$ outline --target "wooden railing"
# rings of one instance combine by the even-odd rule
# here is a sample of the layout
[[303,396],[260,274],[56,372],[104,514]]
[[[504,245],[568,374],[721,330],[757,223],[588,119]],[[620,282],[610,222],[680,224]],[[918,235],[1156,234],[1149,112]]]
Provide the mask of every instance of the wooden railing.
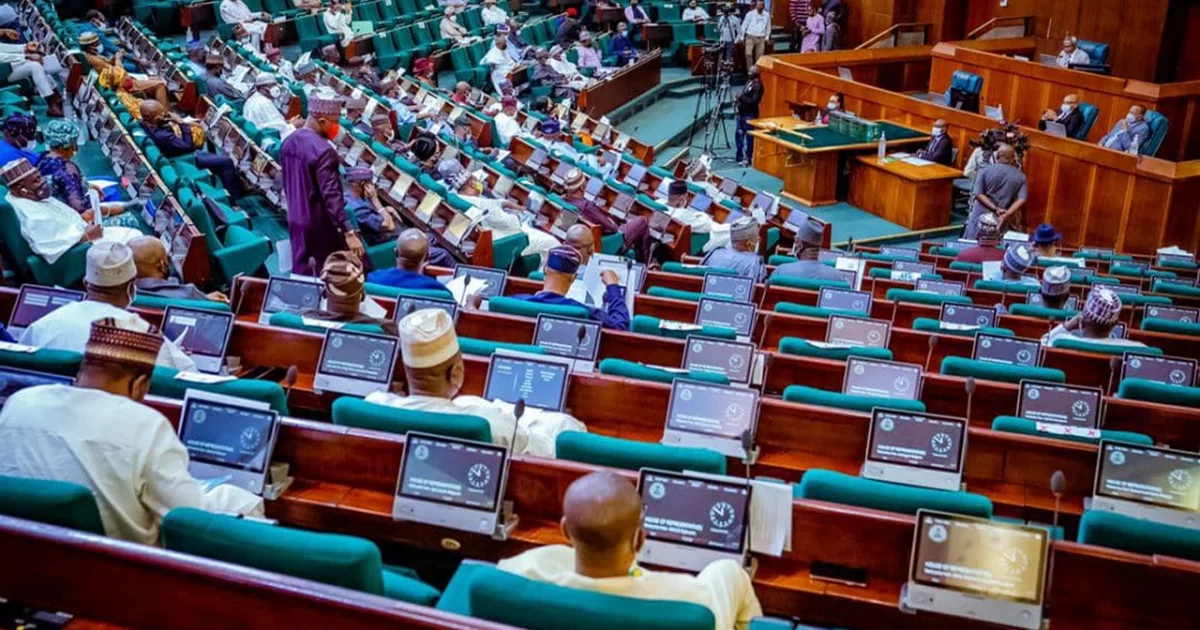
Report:
[[1019,38],[1033,35],[1033,16],[1015,16],[1013,17],[1002,17],[992,18],[967,34],[965,39],[996,39]]
[[894,48],[925,45],[928,41],[930,24],[924,23],[904,23],[891,26],[886,30],[871,38],[856,47],[857,50],[869,49]]

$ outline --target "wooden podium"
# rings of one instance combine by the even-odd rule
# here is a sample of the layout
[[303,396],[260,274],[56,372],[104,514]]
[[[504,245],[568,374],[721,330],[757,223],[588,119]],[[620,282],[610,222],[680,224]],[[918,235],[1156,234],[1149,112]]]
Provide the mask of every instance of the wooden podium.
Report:
[[896,159],[886,159],[882,164],[876,155],[859,155],[851,164],[850,185],[848,203],[911,230],[918,230],[941,227],[949,224],[953,183],[955,179],[962,177],[962,171],[939,164],[915,165]]

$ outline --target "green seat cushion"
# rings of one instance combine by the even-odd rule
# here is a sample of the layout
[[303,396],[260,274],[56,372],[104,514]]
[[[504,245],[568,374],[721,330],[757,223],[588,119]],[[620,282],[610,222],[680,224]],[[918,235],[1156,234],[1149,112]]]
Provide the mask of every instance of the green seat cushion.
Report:
[[1072,257],[1078,258],[1082,258],[1090,260],[1130,261],[1134,258],[1130,255],[1108,252],[1088,251],[1080,250],[1072,253]]
[[247,379],[238,379],[217,383],[199,383],[177,379],[178,370],[159,366],[155,368],[151,376],[150,393],[157,396],[182,400],[189,389],[194,389],[268,403],[271,409],[282,415],[288,415],[289,411],[285,389],[277,383],[265,380]]
[[792,288],[814,290],[823,287],[831,287],[847,289],[851,289],[850,284],[843,280],[837,280],[806,278],[789,275],[773,274],[768,279],[768,285]]
[[1134,346],[1123,344],[1106,343],[1102,340],[1086,339],[1065,335],[1057,338],[1052,342],[1052,347],[1056,348],[1103,354],[1122,355],[1126,352],[1136,352],[1146,354],[1162,355],[1163,351],[1158,348],[1147,346]]
[[[952,261],[949,266],[951,270],[975,273],[982,273],[982,263],[974,263],[962,261]],[[955,253],[951,255],[957,255],[957,250],[953,250]]]
[[490,427],[485,418],[466,414],[456,414],[403,409],[373,403],[353,397],[343,396],[334,401],[331,411],[333,424],[400,434],[414,431],[490,443],[492,439]]
[[893,360],[893,353],[889,348],[866,347],[841,347],[835,348],[819,347],[805,339],[794,337],[783,337],[779,343],[779,352],[784,354],[840,360],[844,360],[852,356],[886,360]]
[[647,294],[651,296],[697,302],[705,298],[726,301],[732,301],[732,298],[718,295],[687,291],[658,286],[647,288]]
[[988,280],[980,279],[975,282],[973,287],[974,289],[1000,292],[1007,293],[1026,293],[1040,291],[1040,285],[1020,282],[1012,282],[997,280]]
[[376,296],[394,298],[401,296],[419,297],[445,299],[453,299],[453,294],[448,290],[399,288],[381,284],[367,282],[364,286],[364,290],[367,294]]
[[1153,285],[1153,291],[1157,293],[1165,293],[1183,296],[1200,297],[1200,287],[1196,287],[1169,280],[1156,280]]
[[1127,294],[1123,293],[1118,295],[1122,302],[1123,306],[1142,306],[1154,304],[1155,305],[1169,305],[1173,304],[1173,300],[1167,296],[1138,294]]
[[1200,560],[1200,530],[1169,525],[1098,510],[1087,510],[1081,519],[1077,539],[1079,543],[1112,548],[1140,554],[1169,556],[1195,561]]
[[887,289],[885,296],[887,300],[895,302],[907,302],[923,304],[931,304],[936,305],[946,303],[973,304],[973,300],[968,296],[956,295],[946,295],[930,292],[896,288]]
[[508,297],[498,296],[488,300],[488,310],[494,312],[536,318],[539,314],[544,314],[585,320],[589,319],[589,314],[586,308],[567,305],[549,304],[540,303]]
[[798,261],[797,257],[789,255],[772,254],[768,259],[768,264],[772,266],[778,266],[789,263]]
[[83,357],[81,353],[66,350],[44,349],[39,349],[33,352],[26,352],[6,350],[0,350],[0,365],[16,368],[64,376],[75,377]]
[[54,480],[23,478],[0,475],[0,514],[101,535],[105,533],[95,496],[89,488],[75,483]]
[[416,578],[415,572],[401,567],[391,567],[385,565],[382,570],[383,596],[396,600],[414,603],[426,606],[434,606],[441,595],[440,591]]
[[907,411],[926,412],[926,405],[919,400],[893,399],[853,395],[823,390],[801,385],[789,385],[783,392],[784,401],[856,411],[870,412],[874,407],[882,407]]
[[710,449],[675,446],[644,442],[575,431],[567,431],[559,434],[556,439],[556,458],[629,470],[638,470],[644,467],[675,471],[695,471],[714,474],[726,475],[726,456]]
[[962,377],[972,377],[984,380],[1017,383],[1021,380],[1028,379],[1059,383],[1066,383],[1066,376],[1062,370],[1044,367],[1011,365],[970,359],[956,356],[948,356],[943,359],[940,370],[941,374]]
[[148,295],[137,295],[132,303],[133,307],[162,310],[169,306],[174,306],[184,308],[197,309],[221,312],[230,312],[230,307],[228,303],[210,300],[196,300],[167,298]]
[[545,350],[539,346],[495,341],[463,337],[458,338],[461,352],[466,355],[485,356],[491,356],[497,350],[507,350],[532,354],[546,354]]
[[1071,435],[1043,432],[1037,429],[1037,422],[1030,420],[1013,416],[1003,415],[995,417],[992,424],[992,430],[1001,432],[1014,433],[1092,444],[1097,444],[1101,440],[1117,441],[1149,446],[1154,445],[1154,440],[1148,435],[1133,432],[1109,430],[1101,430],[1101,436],[1095,439],[1080,435]]
[[[268,322],[270,326],[318,333],[323,335],[329,329],[323,326],[312,326],[305,324],[301,315],[295,313],[279,312],[271,315]],[[345,323],[338,327],[342,330],[380,335],[385,334],[383,329],[379,325],[356,323]]]
[[1013,331],[1009,329],[996,327],[985,327],[964,329],[952,328],[943,328],[940,321],[935,319],[920,317],[913,320],[913,329],[920,331],[969,337],[973,337],[980,332],[989,334],[1005,336],[1014,336]]
[[1122,380],[1118,388],[1117,397],[1124,399],[1145,401],[1196,408],[1200,408],[1200,387],[1170,385],[1145,379],[1135,378],[1127,378]]
[[1200,336],[1200,322],[1185,322],[1165,319],[1161,318],[1150,317],[1143,320],[1140,327],[1142,330],[1192,336]]
[[813,469],[805,472],[800,482],[793,487],[794,498],[816,500],[905,514],[914,514],[920,509],[928,509],[984,518],[991,518],[993,511],[992,501],[985,496],[973,493],[938,490],[871,480],[822,469]]
[[663,264],[662,271],[672,273],[700,276],[710,273],[725,275],[738,275],[737,271],[733,269],[721,267],[713,267],[702,265],[694,265],[686,264],[674,261],[668,261]]
[[731,328],[716,326],[702,326],[694,329],[692,324],[684,324],[682,330],[668,326],[664,327],[662,319],[643,315],[635,315],[632,321],[632,332],[674,338],[683,339],[690,335],[695,334],[723,339],[734,340],[737,336],[736,331]]
[[774,307],[775,312],[784,314],[827,319],[832,315],[839,315],[857,317],[863,317],[863,313],[845,309],[824,308],[787,302],[778,302]]
[[1054,309],[1039,305],[1021,304],[1014,304],[1009,307],[1009,312],[1014,315],[1021,316],[1036,317],[1036,318],[1059,321],[1067,321],[1079,313],[1075,310],[1059,309]]
[[599,365],[599,373],[628,378],[671,384],[676,378],[683,378],[725,385],[729,384],[728,378],[724,375],[711,372],[694,370],[685,372],[673,371],[653,366],[646,365],[622,359],[612,358],[604,358]]

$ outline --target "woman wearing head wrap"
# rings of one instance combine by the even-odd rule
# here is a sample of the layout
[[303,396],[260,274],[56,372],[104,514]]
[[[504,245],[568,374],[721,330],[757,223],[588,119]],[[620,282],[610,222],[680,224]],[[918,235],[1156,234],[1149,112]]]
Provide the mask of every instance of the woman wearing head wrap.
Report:
[[[50,188],[50,194],[81,214],[85,221],[91,222],[93,218],[93,209],[87,196],[88,185],[79,168],[72,160],[78,148],[79,131],[75,123],[65,119],[54,119],[49,122],[44,133],[47,151],[41,155],[37,168]],[[134,214],[125,212],[125,204],[121,202],[99,204],[99,209],[102,213],[104,225],[142,229],[142,223]]]
[[140,118],[138,108],[143,98],[154,98],[166,109],[170,105],[165,81],[157,77],[138,79],[131,77],[124,66],[124,50],[118,50],[110,61],[101,54],[99,41],[94,38],[81,36],[80,43],[88,63],[98,74],[98,82],[102,88],[114,90],[135,120]]

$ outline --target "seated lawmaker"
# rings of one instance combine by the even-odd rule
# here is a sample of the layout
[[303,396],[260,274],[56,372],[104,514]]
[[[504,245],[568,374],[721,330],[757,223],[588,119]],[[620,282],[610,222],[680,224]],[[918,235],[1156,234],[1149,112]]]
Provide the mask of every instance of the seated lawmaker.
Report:
[[1000,236],[1000,226],[998,217],[994,213],[988,212],[979,217],[976,237],[977,245],[960,250],[955,258],[956,262],[979,263],[1004,260],[1004,250],[999,248]]
[[288,121],[280,111],[276,103],[281,94],[283,89],[274,75],[267,72],[260,72],[255,78],[253,88],[244,103],[242,112],[245,119],[260,130],[273,130],[279,133],[281,140],[287,138],[295,129],[295,125]]
[[205,130],[197,123],[185,123],[178,115],[168,111],[156,101],[146,100],[141,103],[140,109],[142,126],[164,157],[171,158],[191,154],[195,157],[196,165],[213,173],[220,179],[224,187],[235,200],[244,192],[233,161],[229,156],[216,154],[201,150],[205,140]]
[[339,43],[343,48],[354,40],[352,9],[351,3],[338,0],[333,0],[329,8],[323,12],[323,20],[327,33],[335,35],[339,38]]
[[[618,225],[613,218],[593,201],[588,200],[585,195],[587,178],[581,170],[573,168],[565,175],[563,199],[578,209],[581,217],[589,223],[599,226],[603,236],[620,232],[623,237],[622,248],[616,253],[621,256],[627,251],[632,251],[639,262],[647,263],[655,244],[650,234],[648,221],[645,217],[629,216],[624,224]],[[589,242],[592,238],[590,227],[580,222],[572,226],[567,232],[567,240],[566,244],[570,245],[571,235],[579,230],[587,233]],[[581,262],[586,267],[589,258],[586,254]]]
[[240,25],[249,37],[253,49],[257,52],[261,52],[261,46],[268,24],[271,19],[269,14],[262,12],[252,12],[244,0],[221,0],[219,7],[219,12],[223,22],[230,25]]
[[753,217],[743,217],[736,220],[730,228],[730,245],[716,248],[709,252],[702,261],[703,266],[734,269],[741,276],[752,278],[756,283],[765,280],[766,270],[762,258],[758,253],[759,239],[759,224]]
[[1078,38],[1069,34],[1064,40],[1062,47],[1056,59],[1056,64],[1060,67],[1067,68],[1071,65],[1087,65],[1091,63],[1090,55],[1078,47]]
[[1057,257],[1059,254],[1058,247],[1062,239],[1062,235],[1056,230],[1052,224],[1046,223],[1038,226],[1035,231],[1032,239],[1034,244],[1035,254],[1040,257]]
[[88,192],[91,187],[74,159],[79,148],[79,129],[73,121],[65,119],[52,119],[45,128],[44,137],[47,151],[40,156],[37,168],[44,182],[50,187],[51,197],[71,207],[88,223],[92,223],[95,211],[101,212],[103,225],[138,229],[142,226],[141,219],[130,212],[126,212],[127,203],[119,201],[100,203],[96,209],[91,206]]
[[1040,293],[1043,305],[1051,309],[1063,309],[1069,300],[1071,275],[1067,267],[1062,265],[1049,267],[1043,272],[1040,288]]
[[[638,53],[629,36],[628,25],[624,22],[620,22],[617,27],[617,33],[610,39],[609,46],[609,55],[617,57],[617,65],[622,66],[626,65],[636,58]],[[629,11],[628,7],[625,11]]]
[[1074,138],[1082,127],[1084,123],[1083,114],[1078,110],[1079,98],[1077,94],[1069,94],[1064,97],[1059,111],[1047,109],[1038,123],[1038,130],[1045,131],[1047,122],[1055,122],[1063,125],[1067,137]]
[[667,212],[674,221],[690,227],[693,234],[708,234],[715,231],[713,218],[705,212],[698,211],[690,206],[690,201],[686,182],[682,180],[674,180],[668,185]]
[[497,6],[497,0],[483,0],[480,15],[482,21],[485,26],[496,26],[507,23],[509,16],[503,9]]
[[581,266],[582,258],[577,250],[568,246],[559,246],[549,252],[544,267],[545,276],[543,290],[535,294],[511,296],[514,298],[536,303],[579,307],[587,310],[591,320],[601,322],[605,328],[620,330],[629,330],[631,318],[626,303],[625,288],[619,284],[619,279],[615,272],[607,269],[601,272],[601,282],[605,285],[602,309],[590,307],[566,296]]
[[[106,239],[93,244],[88,250],[84,286],[86,294],[83,300],[65,305],[45,315],[26,328],[18,341],[22,344],[38,348],[84,352],[94,321],[109,319],[125,330],[146,333],[154,328],[140,316],[128,310],[134,296],[134,284],[137,274],[130,247]],[[157,356],[158,365],[182,371],[195,371],[195,362],[170,339],[163,341]]]
[[1141,105],[1133,105],[1125,117],[1115,125],[1112,130],[1101,139],[1100,146],[1117,151],[1132,152],[1135,146],[1140,147],[1148,139],[1151,134],[1150,128],[1145,121],[1146,108]]
[[716,560],[695,576],[683,573],[649,571],[637,566],[636,559],[646,537],[642,524],[643,502],[634,484],[612,471],[597,471],[579,478],[568,487],[564,495],[561,529],[568,540],[568,545],[552,545],[530,550],[499,562],[499,569],[530,579],[570,588],[638,599],[677,601],[698,604],[712,610],[716,630],[746,629],[752,619],[763,615],[750,576],[737,562],[727,559]]
[[1034,255],[1030,248],[1023,244],[1016,244],[1007,248],[1001,261],[1002,281],[1010,283],[1037,285],[1037,280],[1024,274],[1034,265]]
[[1110,289],[1102,285],[1096,285],[1091,290],[1080,314],[1057,326],[1041,337],[1041,346],[1050,347],[1057,338],[1072,337],[1107,345],[1144,346],[1141,342],[1120,338],[1111,338],[1111,332],[1118,322],[1122,307],[1122,302],[1118,295]]
[[166,417],[143,403],[164,339],[158,330],[144,326],[129,328],[119,319],[101,318],[88,326],[75,386],[45,385],[28,388],[11,395],[0,414],[0,468],[5,474],[28,478],[56,480],[79,484],[93,491],[106,535],[128,541],[151,545],[158,544],[160,521],[172,508],[185,507],[255,516],[263,515],[263,499],[229,483],[208,489],[188,471],[188,453]]
[[131,251],[136,269],[135,294],[172,299],[205,300],[228,302],[228,297],[219,292],[204,293],[191,283],[181,283],[179,279],[171,277],[170,257],[160,238],[146,235],[131,240],[127,244]]
[[204,80],[206,92],[210,97],[219,95],[231,100],[240,102],[245,96],[242,92],[223,78],[224,70],[224,60],[220,55],[208,54],[204,59],[205,71]]
[[948,166],[953,166],[953,142],[947,133],[947,124],[945,120],[939,119],[934,122],[931,131],[931,138],[925,147],[917,151],[915,157]]
[[404,223],[396,210],[382,203],[373,182],[374,174],[368,167],[356,167],[347,170],[344,177],[347,184],[345,194],[346,208],[355,218],[358,229],[369,247],[395,240]]
[[815,280],[839,281],[843,278],[834,268],[818,261],[824,238],[824,225],[816,219],[811,217],[799,227],[794,241],[793,254],[799,260],[777,266],[773,275]]
[[[12,207],[20,226],[20,232],[32,251],[52,265],[75,245],[88,241],[96,241],[104,237],[104,229],[87,221],[74,209],[51,196],[51,189],[37,170],[24,158],[7,163],[0,171],[0,178],[8,190],[4,199]],[[139,233],[125,228],[108,228],[111,232],[109,239],[120,233],[123,241]]]
[[477,416],[485,420],[490,427],[492,443],[511,448],[512,453],[554,458],[556,437],[564,431],[587,431],[585,425],[569,415],[528,408],[518,421],[512,405],[499,401],[489,401],[480,397],[459,395],[465,379],[465,369],[453,319],[442,309],[421,309],[405,316],[398,323],[404,383],[396,382],[394,386],[407,386],[407,393],[376,392],[366,396],[366,401],[395,408],[437,413]]
[[306,319],[331,322],[376,325],[380,326],[386,334],[395,335],[395,325],[391,320],[381,319],[368,315],[362,311],[365,298],[365,275],[363,263],[359,257],[347,250],[330,253],[326,259],[320,273],[322,284],[323,307],[301,311],[301,316]]
[[38,165],[41,156],[33,151],[37,147],[38,125],[37,118],[33,115],[17,111],[14,111],[4,118],[2,128],[2,136],[0,136],[0,165],[8,164],[14,160],[25,159],[34,166]]
[[446,290],[444,286],[433,277],[424,273],[424,269],[429,261],[430,245],[428,237],[417,228],[409,228],[400,233],[396,245],[396,268],[372,271],[366,279],[372,283],[402,289],[437,290]]

